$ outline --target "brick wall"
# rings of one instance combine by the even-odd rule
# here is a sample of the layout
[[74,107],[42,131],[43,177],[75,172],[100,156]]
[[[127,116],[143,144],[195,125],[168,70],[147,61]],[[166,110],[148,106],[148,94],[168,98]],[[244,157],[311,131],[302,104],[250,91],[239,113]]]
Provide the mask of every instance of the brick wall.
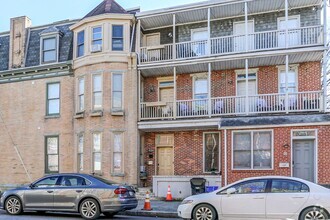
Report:
[[[298,92],[307,91],[317,91],[321,90],[321,67],[320,62],[308,62],[304,63],[300,63],[298,70]],[[211,77],[212,77],[211,86],[212,97],[236,96],[236,74],[234,70],[224,70],[222,71],[213,71]],[[278,68],[275,66],[263,66],[259,68],[257,75],[258,89],[258,94],[267,94],[278,93],[279,79]],[[193,77],[188,73],[184,74],[179,74],[177,77],[177,100],[186,100],[193,99]],[[158,81],[156,77],[148,77],[144,79],[144,102],[154,102],[158,101]],[[154,91],[149,90],[153,86]]]

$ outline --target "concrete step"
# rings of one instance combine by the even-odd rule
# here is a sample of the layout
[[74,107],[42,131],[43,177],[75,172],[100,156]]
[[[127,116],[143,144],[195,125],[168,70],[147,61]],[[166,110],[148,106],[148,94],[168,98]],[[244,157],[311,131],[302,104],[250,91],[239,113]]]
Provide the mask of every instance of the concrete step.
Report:
[[158,198],[156,198],[154,193],[152,193],[152,188],[146,187],[142,187],[144,188],[138,188],[136,194],[137,199],[142,200],[144,200],[146,197],[147,192],[149,192],[150,201],[151,200],[158,200]]

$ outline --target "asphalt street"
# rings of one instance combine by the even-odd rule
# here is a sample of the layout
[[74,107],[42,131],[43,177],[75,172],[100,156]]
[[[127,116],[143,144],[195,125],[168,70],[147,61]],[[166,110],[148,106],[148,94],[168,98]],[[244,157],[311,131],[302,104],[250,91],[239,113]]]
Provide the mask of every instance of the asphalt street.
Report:
[[[33,219],[40,220],[38,219],[57,220],[68,220],[81,219],[80,215],[79,214],[55,213],[47,213],[41,214],[34,212],[28,212],[21,214],[23,215],[16,216],[12,216],[8,215],[5,211],[1,210],[0,211],[0,220],[28,220]],[[131,216],[115,215],[112,219],[117,220],[143,220],[141,219],[148,220],[156,219],[159,220],[169,220],[170,218],[161,218],[153,217],[135,216]],[[100,215],[102,216],[98,219],[109,219],[111,218],[104,217],[106,216]],[[178,218],[172,218],[170,219],[176,219],[178,220]]]

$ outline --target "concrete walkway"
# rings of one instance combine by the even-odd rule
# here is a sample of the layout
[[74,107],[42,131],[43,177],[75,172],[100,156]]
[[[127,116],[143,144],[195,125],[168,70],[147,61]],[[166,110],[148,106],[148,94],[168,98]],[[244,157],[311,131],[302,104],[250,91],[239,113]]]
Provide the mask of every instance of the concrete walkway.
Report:
[[152,210],[148,211],[142,210],[144,206],[144,200],[139,200],[138,207],[135,209],[127,211],[124,212],[125,215],[143,216],[152,217],[159,217],[172,218],[176,218],[178,217],[177,213],[177,209],[181,202],[182,201],[174,201],[170,202],[155,200],[151,200],[151,206]]

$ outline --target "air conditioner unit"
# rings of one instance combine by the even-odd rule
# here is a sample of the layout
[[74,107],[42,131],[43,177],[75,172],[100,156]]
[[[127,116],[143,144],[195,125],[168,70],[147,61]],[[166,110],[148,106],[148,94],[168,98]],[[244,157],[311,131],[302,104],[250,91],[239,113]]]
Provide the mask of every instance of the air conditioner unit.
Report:
[[102,51],[102,45],[96,44],[98,45],[92,45],[91,48],[91,52],[93,53]]

